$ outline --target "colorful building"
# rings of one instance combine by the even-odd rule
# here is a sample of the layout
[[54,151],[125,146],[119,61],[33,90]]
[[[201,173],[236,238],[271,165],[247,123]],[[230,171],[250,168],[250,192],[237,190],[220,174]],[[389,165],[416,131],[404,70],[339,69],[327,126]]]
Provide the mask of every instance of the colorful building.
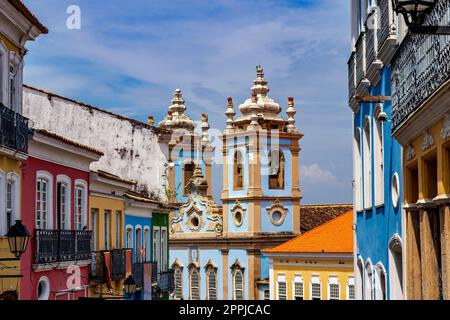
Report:
[[123,282],[127,275],[131,274],[132,253],[131,248],[127,250],[124,245],[125,205],[125,193],[129,191],[136,182],[122,179],[115,175],[100,170],[90,173],[90,190],[89,201],[90,223],[90,230],[92,230],[92,259],[90,273],[90,280],[89,297],[101,297],[103,298],[123,296]]
[[402,201],[403,191],[401,187],[403,178],[401,145],[391,136],[393,109],[390,97],[392,89],[391,80],[392,74],[391,61],[404,29],[402,24],[394,14],[391,0],[370,1],[364,0],[351,0],[352,10],[352,50],[348,64],[349,76],[349,104],[353,113],[353,181],[355,221],[355,266],[356,298],[365,300],[404,299],[404,277],[403,266],[405,250],[403,238]]
[[174,131],[169,144],[169,188],[178,207],[170,222],[171,243],[170,248],[170,264],[175,273],[175,299],[230,299],[237,300],[261,298],[261,286],[266,286],[265,280],[268,268],[268,260],[260,250],[283,243],[300,233],[299,150],[299,141],[304,135],[296,129],[294,117],[295,113],[293,98],[288,98],[287,121],[280,116],[281,106],[267,95],[269,91],[262,67],[258,66],[251,97],[239,106],[241,115],[235,119],[232,99],[228,98],[226,128],[222,136],[223,148],[223,179],[222,208],[215,203],[210,192],[211,180],[211,155],[214,149],[208,138],[207,114],[202,115],[201,134],[194,133],[195,123],[185,112],[186,107],[180,90],[176,90],[168,115],[159,124],[160,128]]
[[[39,35],[48,33],[47,28],[39,22],[37,18],[29,11],[20,0],[9,0],[0,2],[0,146],[0,259],[14,259],[5,237],[11,225],[22,217],[21,198],[22,174],[21,170],[22,162],[27,159],[28,145],[28,120],[22,114],[22,86],[24,57],[27,52],[26,42],[35,40]],[[17,299],[19,295],[20,283],[20,267],[20,261],[3,261],[0,270],[0,299]]]
[[103,153],[97,150],[44,130],[31,130],[29,137],[29,155],[27,160],[23,162],[22,169],[23,180],[22,189],[22,219],[31,234],[31,238],[27,250],[23,255],[21,261],[21,268],[23,276],[21,283],[20,299],[27,300],[72,300],[87,296],[89,283],[89,270],[91,247],[91,233],[88,229],[89,225],[89,217],[88,213],[89,203],[90,163],[99,160]]
[[270,300],[351,300],[355,299],[355,287],[353,267],[353,211],[349,211],[337,217],[276,247],[262,250],[269,259],[270,271]]
[[[398,49],[391,61],[392,69],[392,121],[391,134],[403,146],[403,173],[402,182],[404,186],[403,210],[404,214],[404,230],[403,241],[406,245],[406,261],[405,278],[407,299],[422,299],[427,300],[450,299],[450,127],[450,36],[415,35],[409,34],[399,41]],[[430,10],[424,14],[423,26],[450,26],[450,4],[448,0],[437,0]]]

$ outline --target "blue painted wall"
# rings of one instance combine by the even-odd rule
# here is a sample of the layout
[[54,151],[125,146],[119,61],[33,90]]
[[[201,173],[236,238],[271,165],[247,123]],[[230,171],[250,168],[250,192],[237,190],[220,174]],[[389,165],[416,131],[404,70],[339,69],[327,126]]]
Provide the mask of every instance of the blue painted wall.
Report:
[[132,235],[133,249],[133,264],[135,261],[135,257],[136,239],[135,234],[136,226],[141,226],[142,230],[141,234],[142,238],[140,240],[142,244],[144,241],[144,231],[146,227],[148,227],[150,231],[149,236],[149,243],[145,244],[149,249],[150,247],[150,257],[152,257],[152,218],[131,216],[126,214],[125,217],[125,230],[124,228],[125,244],[126,242],[126,236],[127,226],[131,225],[133,229]]
[[[389,261],[388,257],[389,251],[388,244],[393,235],[397,234],[401,237],[402,232],[401,213],[401,206],[403,195],[403,191],[400,186],[399,204],[397,208],[393,206],[391,190],[392,182],[392,177],[396,172],[399,176],[400,185],[402,180],[401,161],[401,147],[397,141],[390,136],[391,128],[391,119],[392,107],[390,101],[385,101],[383,105],[383,111],[388,115],[388,121],[383,123],[384,163],[384,205],[379,207],[372,206],[372,208],[357,213],[356,220],[357,225],[356,238],[357,243],[356,254],[360,256],[365,264],[369,258],[373,266],[373,273],[375,276],[375,265],[380,262],[387,271],[387,287],[386,292],[388,300],[390,291],[389,284]],[[358,113],[354,114],[354,125],[361,128],[361,142],[364,138],[364,119],[366,115],[370,116],[372,123],[371,128],[374,128],[373,115],[375,109],[375,105],[370,103],[362,103]],[[377,86],[370,88],[370,95],[377,95],[390,96],[390,81],[391,71],[387,67],[382,70],[382,77]],[[364,185],[364,145],[361,143],[362,164],[360,169],[363,183],[363,194],[367,188]],[[374,205],[375,195],[375,186],[373,178],[372,180],[372,202]],[[374,174],[374,161],[372,152],[371,167]],[[373,130],[371,130],[371,144],[373,147]],[[374,282],[372,286],[374,290],[373,296],[375,296],[376,287]],[[363,206],[364,208],[364,196],[362,195]]]

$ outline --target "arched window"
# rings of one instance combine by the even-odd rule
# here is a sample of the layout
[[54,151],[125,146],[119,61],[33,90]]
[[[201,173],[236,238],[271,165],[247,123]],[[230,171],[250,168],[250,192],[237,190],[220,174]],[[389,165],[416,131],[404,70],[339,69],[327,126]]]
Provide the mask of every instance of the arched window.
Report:
[[384,173],[383,138],[383,122],[379,118],[379,116],[382,111],[382,105],[379,105],[375,111],[374,116],[374,125],[373,132],[374,146],[373,150],[374,154],[374,169],[375,201],[375,206],[379,206],[384,204]]
[[193,175],[195,168],[195,164],[192,162],[187,162],[189,163],[184,163],[183,168],[183,194],[187,194],[187,192],[186,188],[189,182]]
[[206,272],[206,285],[207,295],[206,299],[209,300],[217,300],[217,269],[210,260],[206,266],[205,268]]
[[75,180],[74,199],[74,224],[75,230],[83,230],[84,227],[87,226],[87,183],[83,180]]
[[371,130],[371,120],[369,116],[366,116],[364,120],[364,127],[363,148],[363,152],[364,174],[364,208],[369,210],[372,206],[372,161]]
[[6,227],[5,234],[7,233],[10,227],[14,224],[16,220],[20,219],[19,212],[19,182],[19,177],[15,172],[11,172],[6,175],[6,202],[5,200],[6,206]]
[[129,249],[133,248],[133,227],[131,225],[127,225],[126,228],[126,237],[125,242],[126,240],[125,246],[128,250]]
[[365,290],[364,299],[367,300],[373,300],[373,273],[372,264],[369,259],[366,263],[364,273],[365,275],[364,280],[365,286]]
[[293,294],[294,300],[304,300],[304,284],[303,279],[301,275],[295,275],[293,285]]
[[190,300],[200,300],[200,277],[199,268],[193,264],[189,267],[189,284]]
[[144,229],[144,245],[143,243],[145,255],[144,257],[144,261],[150,261],[151,257],[150,253],[151,249],[150,238],[150,228],[149,226],[145,226]]
[[364,298],[364,278],[363,263],[361,257],[359,257],[357,263],[356,283],[356,295],[358,300],[363,300]]
[[48,173],[43,171],[37,172],[36,185],[36,214],[35,218],[36,224],[36,229],[52,229],[52,191],[53,179],[52,175]]
[[238,260],[236,260],[231,267],[232,277],[232,284],[233,300],[244,300],[245,295],[244,292],[244,269],[241,265]]
[[142,240],[142,228],[140,225],[136,225],[135,230],[135,252],[136,262],[142,262],[143,260]]
[[381,262],[378,262],[376,266],[376,280],[375,285],[376,289],[375,294],[375,300],[386,300],[386,271],[384,267]]
[[269,189],[284,189],[285,169],[285,160],[283,152],[280,150],[271,150],[268,155],[269,161],[268,167],[269,171]]
[[400,237],[396,233],[391,239],[389,243],[389,266],[390,300],[400,300],[404,299],[403,280],[402,246],[402,242]]
[[174,299],[178,300],[182,300],[183,298],[183,267],[181,266],[177,260],[173,263],[172,268],[174,271]]
[[234,189],[237,190],[242,189],[244,184],[244,158],[242,153],[239,149],[234,153],[233,162],[233,179]]
[[362,164],[361,141],[361,128],[357,127],[354,134],[354,179],[355,207],[358,212],[362,211]]
[[61,230],[70,230],[71,228],[71,182],[70,178],[64,175],[58,175],[56,181],[57,179],[57,201],[56,205],[57,211],[56,209],[57,228]]

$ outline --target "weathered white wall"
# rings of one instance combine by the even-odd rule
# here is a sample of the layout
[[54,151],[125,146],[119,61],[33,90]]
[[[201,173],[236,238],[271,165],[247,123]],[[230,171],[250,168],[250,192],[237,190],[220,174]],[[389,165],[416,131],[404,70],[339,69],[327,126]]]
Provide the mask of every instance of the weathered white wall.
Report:
[[30,128],[46,130],[100,150],[105,154],[98,162],[92,163],[90,170],[103,170],[119,176],[125,179],[138,181],[138,188],[147,188],[149,194],[165,200],[164,186],[168,182],[164,175],[167,150],[167,145],[158,143],[158,135],[149,127],[138,122],[115,115],[96,108],[90,107],[36,90],[24,86],[23,97],[23,115],[30,119]]

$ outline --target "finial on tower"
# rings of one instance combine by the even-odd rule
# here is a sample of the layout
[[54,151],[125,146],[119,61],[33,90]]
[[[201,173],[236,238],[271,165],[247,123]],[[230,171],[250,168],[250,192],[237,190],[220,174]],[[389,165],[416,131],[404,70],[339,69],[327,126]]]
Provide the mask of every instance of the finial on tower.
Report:
[[202,113],[201,118],[202,122],[201,126],[202,134],[202,145],[206,145],[209,144],[208,133],[210,126],[208,122],[208,116],[206,113]]
[[154,126],[154,116],[150,115],[149,117],[148,115],[148,118],[147,122],[149,126]]
[[260,109],[257,103],[258,99],[256,91],[252,90],[251,105],[249,106],[249,110],[251,114],[250,117],[251,123],[250,121],[249,129],[254,128],[252,129],[260,128],[258,120],[259,118],[258,114],[260,110]]
[[228,131],[232,131],[233,129],[233,123],[234,123],[233,119],[235,115],[236,114],[234,110],[233,101],[232,97],[228,97],[227,100],[227,109],[225,113],[226,117],[227,115],[226,125],[227,123],[226,130]]
[[287,130],[287,132],[296,132],[297,130],[295,126],[295,117],[296,111],[294,108],[294,99],[293,97],[289,97],[288,100],[288,107],[286,110],[286,112],[288,116],[287,123],[288,123],[286,128]]

